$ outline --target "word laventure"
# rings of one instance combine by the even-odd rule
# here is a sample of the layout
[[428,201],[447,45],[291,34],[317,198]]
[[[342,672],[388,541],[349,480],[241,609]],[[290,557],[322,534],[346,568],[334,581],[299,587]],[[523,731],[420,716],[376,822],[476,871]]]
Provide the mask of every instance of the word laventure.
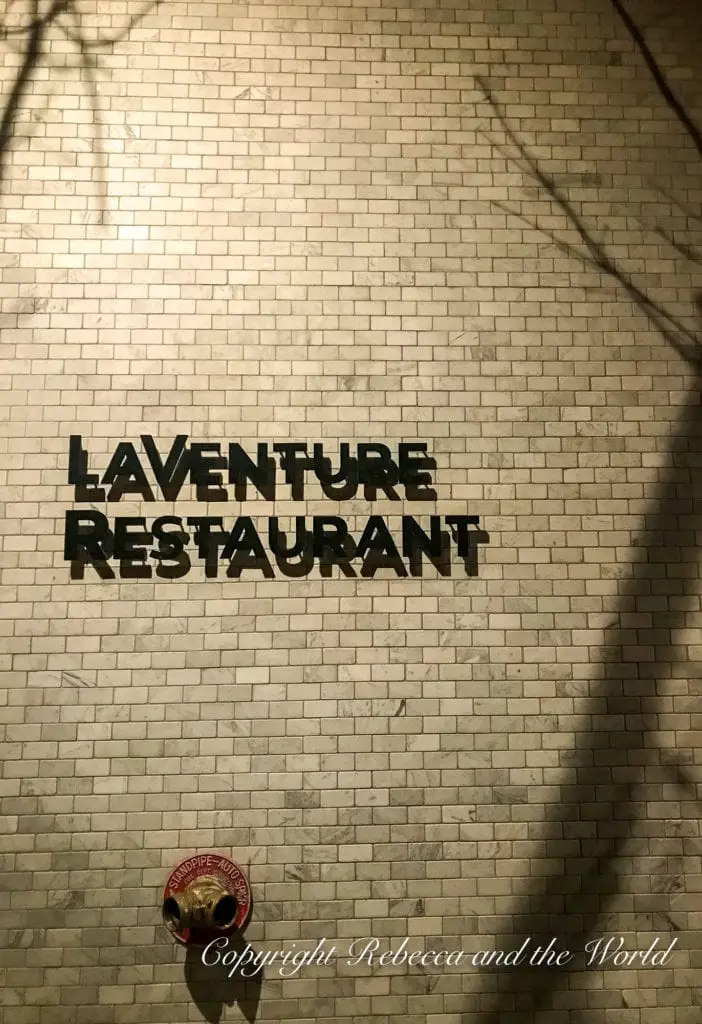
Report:
[[[239,516],[226,525],[223,516],[163,515],[153,518],[121,516],[110,518],[92,507],[66,511],[64,553],[74,578],[82,578],[88,564],[103,578],[181,578],[191,570],[193,553],[204,562],[206,577],[217,577],[225,562],[227,577],[239,578],[244,570],[258,571],[267,579],[279,573],[292,578],[307,576],[318,563],[322,576],[330,576],[335,565],[345,577],[372,577],[378,569],[391,569],[399,576],[421,576],[425,557],[444,576],[451,576],[453,547],[468,576],[477,575],[477,546],[490,542],[488,534],[480,529],[477,515],[428,515],[428,531],[412,516],[402,514],[395,537],[383,516],[371,515],[354,537],[345,519],[335,515],[294,516],[294,538],[287,535],[278,516],[270,516],[262,529],[250,516]],[[435,502],[431,471],[437,467],[424,442],[400,443],[396,457],[384,443],[341,443],[332,463],[322,444],[301,442],[259,443],[254,457],[236,443],[188,443],[187,435],[176,436],[167,454],[162,454],[150,435],[142,435],[143,458],[130,441],[120,441],[102,474],[93,470],[80,435],[70,437],[68,483],[74,487],[76,502],[115,502],[138,495],[144,502],[176,501],[186,484],[194,487],[198,502],[246,502],[252,489],[268,502],[281,498],[303,502],[311,479],[329,500],[336,502],[355,498],[361,488],[366,501],[382,500]],[[280,496],[281,482],[290,491]]]

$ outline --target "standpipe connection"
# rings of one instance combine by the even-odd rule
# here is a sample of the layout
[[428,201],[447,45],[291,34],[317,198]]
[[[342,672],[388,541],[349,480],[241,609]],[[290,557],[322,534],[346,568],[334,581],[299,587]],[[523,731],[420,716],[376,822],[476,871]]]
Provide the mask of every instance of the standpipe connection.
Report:
[[173,893],[163,901],[163,916],[165,924],[174,935],[188,928],[195,931],[222,932],[231,929],[235,922],[238,905],[236,898],[213,876],[199,876],[183,892]]

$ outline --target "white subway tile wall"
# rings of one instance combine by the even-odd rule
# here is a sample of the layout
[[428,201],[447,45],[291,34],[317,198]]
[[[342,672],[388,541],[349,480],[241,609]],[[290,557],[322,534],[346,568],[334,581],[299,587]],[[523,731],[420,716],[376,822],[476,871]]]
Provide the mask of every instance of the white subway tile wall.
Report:
[[[693,349],[702,336],[702,148],[660,88],[610,0],[457,0],[297,5],[214,3],[30,0],[6,6],[0,75],[0,635],[2,769],[0,775],[0,1000],[12,1024],[182,1024],[203,1019],[392,1024],[696,1024],[702,992],[702,631],[698,545],[702,530],[702,411]],[[187,575],[104,578],[91,565],[76,579],[64,557],[65,513],[73,508],[126,517],[252,516],[266,546],[268,517],[342,516],[357,539],[370,515],[384,516],[396,538],[403,517],[475,515],[489,536],[471,576],[454,549],[450,577],[426,560],[422,576],[313,570],[298,578],[251,569],[208,577],[196,551]],[[322,443],[335,464],[341,443],[427,444],[437,499],[330,498],[311,477],[299,502],[283,482],[272,501],[250,489],[246,500],[199,501],[190,482],[168,500],[156,485],[140,437],[151,435],[163,457],[179,434],[192,443]],[[334,949],[327,962],[233,980],[175,944],[161,921],[162,886],[181,859],[210,850],[230,855],[247,870],[256,903],[245,937],[256,951]],[[693,1],[627,0],[630,11],[685,111],[702,125],[702,14]],[[77,495],[68,480],[70,436],[81,435],[91,471],[103,473],[120,442],[133,442],[155,492],[107,502]],[[348,963],[370,937],[384,949],[465,951],[461,965]],[[484,963],[477,951],[517,949],[525,939],[574,954],[561,968]],[[588,960],[585,945],[604,936],[630,951],[673,948],[663,962]],[[613,263],[587,267],[567,246],[586,247],[557,197],[563,197]],[[661,334],[660,311],[681,321]],[[546,175],[537,185],[528,158]]]

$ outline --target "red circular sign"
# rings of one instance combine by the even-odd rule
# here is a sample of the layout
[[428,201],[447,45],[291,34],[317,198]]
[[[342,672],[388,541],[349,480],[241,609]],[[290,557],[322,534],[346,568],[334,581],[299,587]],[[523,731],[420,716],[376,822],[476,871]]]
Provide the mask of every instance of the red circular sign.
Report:
[[181,862],[170,875],[164,890],[163,899],[164,903],[170,896],[184,892],[193,882],[204,877],[214,877],[237,900],[237,907],[233,923],[226,931],[194,933],[194,929],[186,928],[172,934],[183,944],[201,941],[205,944],[220,935],[242,930],[249,921],[252,908],[252,895],[248,881],[241,867],[228,857],[214,853],[195,855]]

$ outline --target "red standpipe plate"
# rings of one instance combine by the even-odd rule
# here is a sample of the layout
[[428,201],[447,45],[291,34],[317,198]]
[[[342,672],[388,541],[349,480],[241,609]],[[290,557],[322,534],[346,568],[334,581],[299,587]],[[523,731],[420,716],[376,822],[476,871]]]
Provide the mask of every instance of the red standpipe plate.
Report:
[[196,942],[205,945],[219,936],[241,931],[249,921],[252,908],[252,896],[250,887],[244,871],[236,862],[221,854],[212,853],[195,855],[179,863],[169,877],[164,890],[163,903],[172,895],[182,893],[197,879],[204,876],[215,877],[237,901],[237,908],[234,921],[230,928],[211,932],[203,930],[194,935],[194,929],[186,928],[173,933],[178,941],[184,944]]

